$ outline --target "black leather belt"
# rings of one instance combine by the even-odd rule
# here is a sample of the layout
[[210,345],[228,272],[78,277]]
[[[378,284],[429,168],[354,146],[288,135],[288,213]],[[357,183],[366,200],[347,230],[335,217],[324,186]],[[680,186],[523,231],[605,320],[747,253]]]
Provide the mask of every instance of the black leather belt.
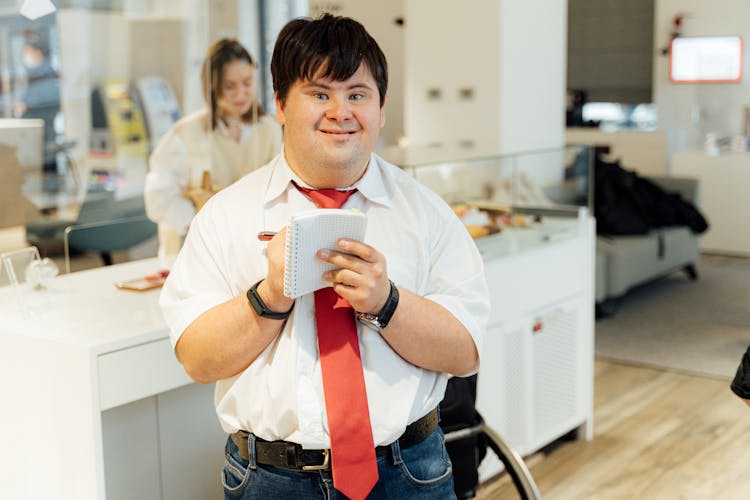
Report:
[[[294,470],[309,471],[330,470],[330,449],[316,450],[303,449],[299,444],[283,441],[277,441],[269,442],[255,437],[256,463],[264,464]],[[414,422],[408,425],[404,433],[398,438],[400,448],[407,448],[422,441],[435,430],[438,424],[438,418],[437,409],[433,409],[431,412]],[[232,434],[231,438],[238,448],[240,456],[245,460],[249,460],[248,453],[248,432],[241,430]],[[376,447],[376,456],[384,456],[390,451],[390,445]]]

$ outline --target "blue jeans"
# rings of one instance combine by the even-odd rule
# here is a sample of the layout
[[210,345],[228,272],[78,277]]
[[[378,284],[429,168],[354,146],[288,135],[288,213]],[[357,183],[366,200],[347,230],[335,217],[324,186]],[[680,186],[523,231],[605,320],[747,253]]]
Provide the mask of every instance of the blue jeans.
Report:
[[[455,499],[451,463],[445,447],[443,431],[439,427],[421,442],[404,449],[399,448],[398,441],[390,445],[390,453],[377,458],[379,479],[368,497],[369,500],[390,499]],[[234,442],[229,437],[225,449],[225,461],[222,478],[226,500],[309,499],[344,500],[345,496],[334,489],[331,471],[302,472],[255,463],[254,437],[251,433],[248,440],[249,462],[242,459]]]

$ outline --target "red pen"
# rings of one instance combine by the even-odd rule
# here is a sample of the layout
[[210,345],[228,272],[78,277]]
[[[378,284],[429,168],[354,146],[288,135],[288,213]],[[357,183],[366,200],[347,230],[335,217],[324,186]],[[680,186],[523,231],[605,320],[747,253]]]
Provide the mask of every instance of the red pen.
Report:
[[260,232],[259,232],[257,238],[261,241],[270,241],[276,233],[277,232],[269,231],[262,231]]

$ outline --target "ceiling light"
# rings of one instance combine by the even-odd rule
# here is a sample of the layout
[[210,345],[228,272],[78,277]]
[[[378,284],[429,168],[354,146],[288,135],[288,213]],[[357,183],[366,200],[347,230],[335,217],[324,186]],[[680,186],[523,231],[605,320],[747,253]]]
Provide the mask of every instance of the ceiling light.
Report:
[[34,20],[51,13],[57,9],[51,0],[24,0],[24,1],[20,9],[20,14],[29,19]]

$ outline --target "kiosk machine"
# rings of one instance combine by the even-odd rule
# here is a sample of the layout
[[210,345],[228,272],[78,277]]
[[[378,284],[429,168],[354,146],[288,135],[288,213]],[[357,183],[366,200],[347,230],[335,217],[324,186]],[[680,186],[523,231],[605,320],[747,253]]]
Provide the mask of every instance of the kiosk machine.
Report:
[[141,77],[137,82],[138,93],[145,117],[152,148],[156,146],[161,138],[181,116],[178,102],[172,88],[166,79],[157,76]]

